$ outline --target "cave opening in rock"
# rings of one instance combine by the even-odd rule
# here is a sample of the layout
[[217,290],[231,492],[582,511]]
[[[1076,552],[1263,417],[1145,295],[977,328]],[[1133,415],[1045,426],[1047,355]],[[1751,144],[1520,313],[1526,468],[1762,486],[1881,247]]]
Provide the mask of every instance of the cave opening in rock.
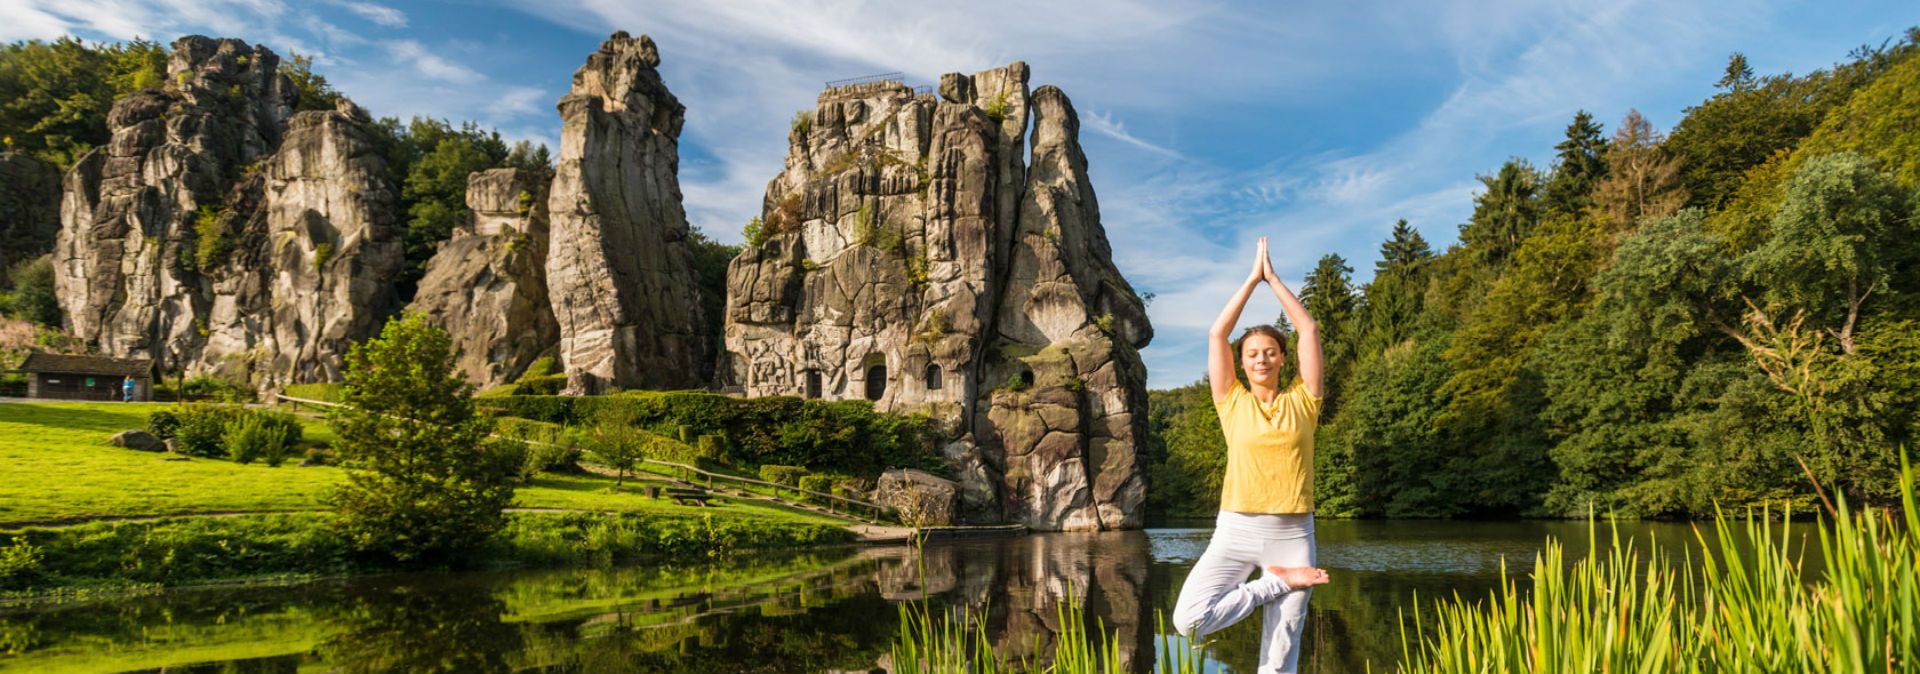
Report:
[[816,399],[821,397],[822,393],[822,381],[821,374],[816,370],[808,370],[805,374],[805,397],[809,399]]
[[938,364],[928,364],[925,374],[926,390],[940,390],[943,386],[941,369]]
[[865,396],[868,401],[878,401],[884,396],[886,384],[886,368],[884,364],[875,364],[867,367],[865,383]]

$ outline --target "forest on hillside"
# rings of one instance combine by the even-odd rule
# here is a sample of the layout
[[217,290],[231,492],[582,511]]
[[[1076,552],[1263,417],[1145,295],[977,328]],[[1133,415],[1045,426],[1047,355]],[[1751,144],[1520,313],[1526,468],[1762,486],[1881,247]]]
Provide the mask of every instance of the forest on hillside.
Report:
[[[1858,503],[1896,503],[1901,454],[1920,434],[1920,92],[1920,28],[1901,39],[1859,48],[1831,68],[1805,74],[1756,75],[1736,52],[1712,92],[1665,134],[1632,111],[1610,131],[1584,110],[1573,118],[1548,168],[1515,158],[1479,178],[1483,186],[1455,244],[1439,252],[1403,220],[1382,244],[1370,282],[1356,286],[1350,261],[1326,254],[1297,290],[1321,329],[1328,383],[1314,455],[1316,506],[1321,515],[1356,517],[1638,516],[1695,517],[1747,506],[1813,508],[1818,486]],[[1149,511],[1161,516],[1206,516],[1216,510],[1226,452],[1206,383],[1150,393],[1153,467]]]

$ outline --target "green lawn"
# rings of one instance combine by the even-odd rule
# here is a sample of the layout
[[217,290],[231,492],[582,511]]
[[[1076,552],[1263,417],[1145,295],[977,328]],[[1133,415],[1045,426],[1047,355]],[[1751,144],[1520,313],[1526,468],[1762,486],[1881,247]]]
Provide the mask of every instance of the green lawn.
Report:
[[[115,448],[105,443],[114,432],[144,426],[147,413],[170,403],[0,403],[0,530],[30,523],[76,521],[88,518],[234,512],[323,510],[322,495],[346,478],[340,468],[249,465],[220,460],[163,461],[163,455]],[[647,499],[633,488],[612,492],[613,480],[595,477],[546,475],[517,490],[519,507],[736,516],[839,525],[839,521],[755,502],[730,502],[711,507],[678,506],[663,500]],[[332,436],[321,422],[302,419],[308,438],[327,439]]]

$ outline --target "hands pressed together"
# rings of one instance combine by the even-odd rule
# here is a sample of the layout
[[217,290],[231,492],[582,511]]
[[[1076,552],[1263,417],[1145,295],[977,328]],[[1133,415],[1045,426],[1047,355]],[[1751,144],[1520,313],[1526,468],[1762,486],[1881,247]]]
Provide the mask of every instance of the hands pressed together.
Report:
[[1266,236],[1258,239],[1257,249],[1252,271],[1248,279],[1248,284],[1263,281],[1271,285],[1279,286],[1280,282],[1272,266]]

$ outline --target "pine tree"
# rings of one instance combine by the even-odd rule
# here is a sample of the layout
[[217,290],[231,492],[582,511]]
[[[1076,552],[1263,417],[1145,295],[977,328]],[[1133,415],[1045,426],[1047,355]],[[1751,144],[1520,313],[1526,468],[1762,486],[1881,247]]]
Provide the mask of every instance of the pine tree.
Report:
[[1484,266],[1503,267],[1522,241],[1540,221],[1540,204],[1536,198],[1541,186],[1538,172],[1525,160],[1516,158],[1505,163],[1495,175],[1478,177],[1487,190],[1476,199],[1476,207],[1470,222],[1461,226],[1460,239],[1476,261]]
[[1592,205],[1592,191],[1595,185],[1606,176],[1607,167],[1603,157],[1608,144],[1603,134],[1603,128],[1588,111],[1580,110],[1565,131],[1565,140],[1555,145],[1557,152],[1557,164],[1546,188],[1545,206],[1552,211],[1572,215],[1579,215]]
[[1748,64],[1746,57],[1740,52],[1735,52],[1730,56],[1728,64],[1722,78],[1716,83],[1716,87],[1735,93],[1742,93],[1753,90],[1756,82],[1754,72]]

